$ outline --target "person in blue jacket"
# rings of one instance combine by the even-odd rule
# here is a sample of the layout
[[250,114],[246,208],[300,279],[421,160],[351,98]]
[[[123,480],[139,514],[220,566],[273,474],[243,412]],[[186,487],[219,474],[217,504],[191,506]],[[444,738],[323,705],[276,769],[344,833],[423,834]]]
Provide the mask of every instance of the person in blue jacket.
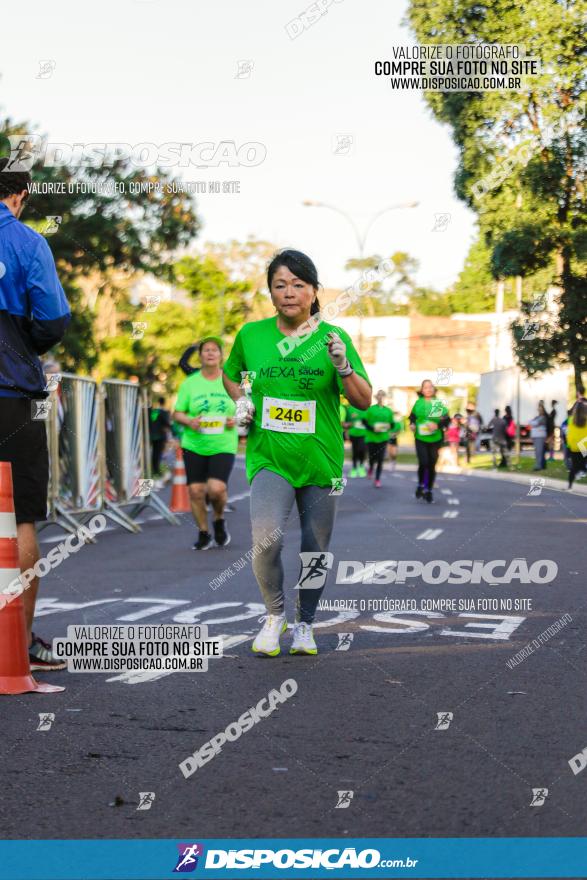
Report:
[[[70,310],[58,277],[52,253],[44,237],[19,221],[29,194],[32,176],[9,159],[0,159],[0,460],[11,462],[12,470],[20,570],[32,569],[40,557],[35,524],[47,518],[48,456],[45,423],[39,417],[39,402],[48,397],[45,378],[39,357],[61,340],[70,319]],[[31,632],[39,578],[34,577],[22,595],[29,637],[31,669],[60,669],[67,665],[54,657],[48,644]]]

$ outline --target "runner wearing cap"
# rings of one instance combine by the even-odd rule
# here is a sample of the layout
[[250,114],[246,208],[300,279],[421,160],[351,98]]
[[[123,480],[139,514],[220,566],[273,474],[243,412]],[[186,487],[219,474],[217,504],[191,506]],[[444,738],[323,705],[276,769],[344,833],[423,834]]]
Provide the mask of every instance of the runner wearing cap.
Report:
[[418,485],[415,492],[416,498],[423,498],[430,504],[433,500],[433,493],[439,449],[443,442],[443,429],[447,427],[450,422],[449,412],[445,402],[436,397],[436,388],[430,380],[424,380],[421,385],[420,394],[414,405],[410,414],[410,428],[415,434],[416,451],[418,460]]
[[[183,381],[179,389],[174,415],[175,421],[184,426],[181,440],[190,500],[194,519],[199,529],[199,536],[194,545],[194,550],[206,550],[215,545],[226,546],[230,541],[223,516],[227,501],[227,484],[234,462],[238,444],[235,416],[235,404],[225,391],[222,379],[222,341],[216,337],[209,336],[200,341],[198,348],[202,367]],[[214,539],[209,531],[206,497],[212,506]]]
[[366,428],[366,438],[369,460],[369,476],[374,476],[374,488],[381,488],[381,473],[387,445],[391,437],[391,429],[395,423],[394,412],[384,404],[386,396],[384,391],[378,391],[376,395],[376,403],[369,407],[364,417]]
[[268,285],[277,316],[245,324],[239,331],[224,369],[224,385],[237,404],[237,417],[250,424],[246,454],[247,476],[251,484],[251,513],[254,556],[252,565],[267,611],[264,625],[252,644],[253,651],[275,657],[280,651],[280,635],[286,630],[284,572],[281,556],[285,524],[295,502],[301,525],[301,561],[291,653],[317,654],[312,625],[332,557],[327,552],[334,524],[335,508],[342,480],[344,452],[339,410],[340,396],[343,392],[352,407],[367,409],[371,399],[371,389],[363,365],[347,333],[324,320],[330,312],[328,305],[321,316],[317,299],[319,283],[315,264],[300,251],[286,250],[276,254],[268,268]]

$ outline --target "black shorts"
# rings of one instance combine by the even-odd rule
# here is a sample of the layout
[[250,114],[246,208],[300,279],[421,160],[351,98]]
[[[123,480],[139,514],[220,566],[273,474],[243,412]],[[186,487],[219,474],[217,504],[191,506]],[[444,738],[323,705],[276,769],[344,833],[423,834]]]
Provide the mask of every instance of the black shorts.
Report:
[[186,472],[187,483],[205,483],[209,479],[215,479],[227,483],[234,464],[235,454],[229,453],[220,453],[207,456],[201,455],[186,449],[182,449]]
[[29,523],[45,520],[47,516],[47,501],[49,468],[47,438],[45,420],[33,420],[33,410],[37,401],[26,398],[0,397],[0,461],[11,463],[16,519],[16,523]]
[[391,446],[393,446],[397,447],[397,437],[392,437],[388,440],[388,444]]

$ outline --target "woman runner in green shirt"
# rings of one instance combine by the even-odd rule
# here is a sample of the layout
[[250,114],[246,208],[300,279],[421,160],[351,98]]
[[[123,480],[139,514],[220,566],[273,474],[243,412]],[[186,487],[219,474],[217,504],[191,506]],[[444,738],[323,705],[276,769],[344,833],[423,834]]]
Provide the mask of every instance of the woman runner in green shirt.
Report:
[[367,474],[364,465],[366,454],[366,445],[365,441],[366,427],[364,422],[365,412],[349,405],[345,409],[343,421],[343,426],[347,429],[352,449],[352,466],[350,473],[350,478],[363,477]]
[[246,454],[247,477],[251,483],[251,513],[254,556],[252,565],[267,611],[265,622],[252,647],[253,651],[275,657],[280,651],[279,636],[286,630],[284,576],[281,554],[286,521],[295,501],[301,524],[301,568],[297,583],[296,619],[290,653],[317,654],[312,625],[332,557],[327,553],[333,527],[336,501],[342,479],[344,452],[339,409],[341,392],[356,408],[365,409],[371,400],[371,388],[364,368],[348,334],[323,320],[317,298],[319,283],[315,264],[300,251],[286,250],[277,254],[268,267],[267,282],[278,316],[244,325],[239,332],[224,368],[224,385],[237,405],[237,418],[250,424]]
[[423,498],[430,504],[433,500],[433,490],[436,473],[436,465],[439,451],[444,439],[444,429],[450,422],[449,413],[445,403],[436,397],[436,388],[430,380],[424,380],[421,385],[420,394],[413,407],[409,417],[411,430],[415,432],[415,441],[418,460],[418,485],[415,493],[417,498]]
[[374,476],[374,488],[381,488],[381,475],[387,444],[391,436],[391,430],[394,423],[394,415],[392,410],[383,404],[386,398],[385,392],[381,390],[376,393],[376,403],[369,407],[365,415],[366,433],[366,438],[369,460],[369,477]]
[[[198,348],[202,365],[200,370],[192,372],[182,383],[179,389],[174,415],[175,421],[184,427],[181,438],[190,502],[194,519],[199,528],[199,535],[193,550],[206,550],[213,546],[226,546],[231,540],[225,526],[224,513],[227,501],[227,484],[234,462],[238,444],[234,402],[225,391],[222,380],[222,341],[215,337],[207,337],[199,343]],[[208,529],[207,498],[214,511],[214,541]]]

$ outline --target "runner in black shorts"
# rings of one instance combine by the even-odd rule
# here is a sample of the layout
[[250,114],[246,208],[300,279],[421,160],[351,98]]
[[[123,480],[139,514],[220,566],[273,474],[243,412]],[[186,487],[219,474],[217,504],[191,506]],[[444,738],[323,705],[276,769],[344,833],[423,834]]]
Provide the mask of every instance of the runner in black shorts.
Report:
[[234,463],[235,453],[217,453],[210,455],[203,455],[184,448],[183,455],[188,485],[206,483],[210,480],[217,480],[227,484]]
[[[231,540],[225,526],[224,515],[227,502],[227,484],[233,466],[238,443],[238,435],[235,418],[236,406],[225,390],[222,380],[222,343],[217,337],[207,337],[199,343],[198,348],[202,365],[200,370],[189,375],[180,386],[173,419],[185,426],[181,439],[191,506],[194,519],[199,529],[199,536],[194,545],[194,550],[206,550],[213,546],[226,546]],[[214,539],[210,533],[208,525],[207,500],[211,503],[214,515]]]
[[[47,518],[48,458],[44,407],[48,395],[45,378],[39,357],[60,341],[69,321],[70,313],[50,249],[44,237],[19,221],[31,188],[31,177],[28,171],[10,170],[19,163],[3,157],[0,161],[0,329],[0,460],[11,463],[20,572],[31,570],[40,558],[35,523]],[[39,580],[35,575],[22,595],[29,638],[29,660],[32,669],[63,669],[67,663],[54,657],[49,644],[31,632]]]
[[45,520],[47,516],[48,462],[47,435],[44,420],[33,418],[36,403],[41,408],[45,401],[34,401],[24,398],[5,398],[1,399],[0,414],[0,459],[11,463],[16,520],[17,524],[32,523]]

